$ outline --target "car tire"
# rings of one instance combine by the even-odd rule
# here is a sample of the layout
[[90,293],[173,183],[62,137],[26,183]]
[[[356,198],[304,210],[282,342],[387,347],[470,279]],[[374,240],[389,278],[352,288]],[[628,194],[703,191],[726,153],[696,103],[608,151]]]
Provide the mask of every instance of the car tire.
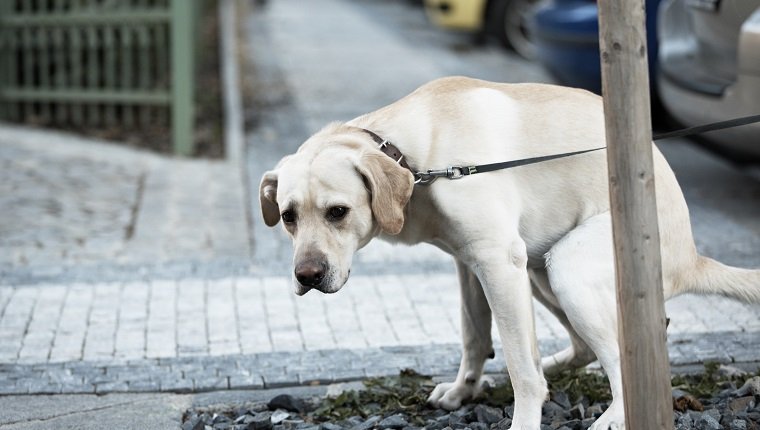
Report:
[[536,48],[534,42],[531,40],[527,24],[530,11],[539,0],[492,0],[488,10],[490,25],[492,30],[501,43],[518,54],[527,59],[533,59],[536,55]]

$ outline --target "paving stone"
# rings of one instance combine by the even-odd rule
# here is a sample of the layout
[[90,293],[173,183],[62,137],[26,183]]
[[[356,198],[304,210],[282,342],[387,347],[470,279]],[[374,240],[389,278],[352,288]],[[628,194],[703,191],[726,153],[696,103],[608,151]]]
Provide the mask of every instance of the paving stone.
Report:
[[229,389],[229,382],[227,377],[215,377],[193,378],[193,387],[195,391],[204,391],[224,389]]
[[298,375],[280,374],[275,373],[271,374],[264,373],[262,376],[263,378],[265,388],[273,388],[294,385],[298,384],[299,379]]
[[157,392],[161,390],[161,386],[160,381],[156,380],[130,380],[128,384],[128,392]]
[[26,384],[19,384],[14,382],[12,383],[6,383],[0,384],[0,394],[5,395],[27,394],[29,392],[28,388]]
[[264,387],[264,383],[263,378],[259,375],[239,375],[237,376],[228,376],[230,387],[232,389],[260,389]]
[[164,392],[172,392],[181,393],[192,392],[194,388],[193,381],[190,379],[185,379],[174,377],[172,378],[163,378],[159,380],[160,386],[160,390]]
[[110,382],[106,382],[95,384],[95,391],[97,394],[101,394],[119,392],[129,392],[129,387],[127,381],[112,381]]

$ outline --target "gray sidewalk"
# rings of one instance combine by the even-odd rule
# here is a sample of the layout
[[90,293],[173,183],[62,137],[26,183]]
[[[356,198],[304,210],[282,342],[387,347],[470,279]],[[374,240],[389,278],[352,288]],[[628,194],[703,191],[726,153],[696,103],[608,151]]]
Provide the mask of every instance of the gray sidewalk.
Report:
[[141,277],[187,277],[198,271],[227,273],[243,273],[248,271],[250,252],[245,198],[240,169],[223,161],[194,160],[166,157],[110,143],[57,132],[0,124],[0,277],[4,282],[25,283],[45,281],[119,279]]

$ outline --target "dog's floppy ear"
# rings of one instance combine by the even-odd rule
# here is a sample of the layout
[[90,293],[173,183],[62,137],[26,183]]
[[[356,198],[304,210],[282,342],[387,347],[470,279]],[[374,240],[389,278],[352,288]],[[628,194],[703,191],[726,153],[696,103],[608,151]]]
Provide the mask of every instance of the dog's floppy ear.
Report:
[[277,198],[278,174],[277,170],[273,170],[265,173],[262,178],[259,191],[262,214],[266,225],[271,227],[276,225],[280,219],[280,213]]
[[367,152],[363,153],[356,168],[362,176],[371,194],[371,206],[373,214],[380,227],[385,233],[394,235],[400,232],[404,224],[404,208],[410,199],[414,185],[414,177],[410,171],[400,166],[391,158],[380,152]]

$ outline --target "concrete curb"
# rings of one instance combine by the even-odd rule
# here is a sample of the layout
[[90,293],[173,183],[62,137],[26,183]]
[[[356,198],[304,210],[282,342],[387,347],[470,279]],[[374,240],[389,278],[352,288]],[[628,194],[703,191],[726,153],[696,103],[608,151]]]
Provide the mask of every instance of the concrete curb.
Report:
[[[238,355],[208,356],[130,360],[83,361],[31,364],[0,364],[0,395],[43,394],[93,394],[154,392],[175,393],[196,393],[223,390],[252,390],[330,384],[362,380],[368,377],[393,376],[406,367],[426,375],[456,375],[461,353],[461,346],[457,344],[439,344],[355,349],[338,349],[297,352],[281,352]],[[680,334],[669,336],[668,343],[672,369],[698,370],[700,364],[713,361],[754,370],[752,365],[760,360],[757,354],[760,341],[756,333],[734,332]],[[544,356],[567,346],[567,340],[539,340],[539,346]],[[485,370],[487,374],[502,374],[506,364],[500,353],[486,363]],[[590,367],[599,369],[596,363]]]
[[218,5],[218,10],[220,26],[220,55],[224,125],[224,144],[226,160],[235,167],[239,175],[243,193],[241,197],[245,208],[245,221],[248,229],[247,234],[249,246],[249,255],[251,255],[253,239],[253,231],[249,184],[249,174],[247,166],[243,110],[242,89],[240,75],[240,64],[238,60],[240,43],[238,21],[240,5],[237,0],[219,0]]

